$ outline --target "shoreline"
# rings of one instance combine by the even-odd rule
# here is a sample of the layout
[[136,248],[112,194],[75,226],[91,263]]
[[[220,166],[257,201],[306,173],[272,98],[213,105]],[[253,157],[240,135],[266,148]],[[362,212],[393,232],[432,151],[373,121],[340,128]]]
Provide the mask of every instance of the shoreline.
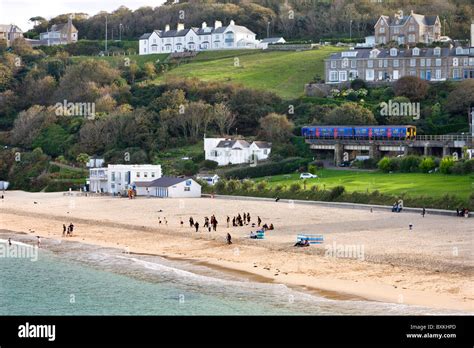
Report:
[[[69,238],[73,241],[126,250],[131,253],[155,255],[166,258],[190,262],[234,275],[241,275],[254,281],[279,283],[327,298],[343,300],[362,300],[413,305],[436,309],[448,309],[464,311],[468,313],[474,312],[472,292],[471,258],[458,264],[440,258],[435,262],[441,262],[439,269],[429,263],[418,268],[397,263],[397,256],[379,263],[365,260],[329,258],[321,254],[322,249],[312,245],[311,250],[296,249],[279,242],[284,239],[276,234],[271,242],[266,240],[259,244],[239,236],[237,232],[245,229],[228,229],[221,225],[220,232],[201,232],[197,235],[187,226],[183,228],[170,226],[157,228],[153,220],[127,220],[113,223],[106,215],[91,219],[97,206],[87,207],[92,213],[74,213],[45,210],[49,213],[18,205],[6,208],[3,203],[0,212],[2,228],[23,233],[33,226],[42,227],[34,229],[34,234],[47,238],[62,239],[58,229],[58,221],[71,221],[76,225],[75,236]],[[141,205],[148,203],[146,199],[131,202],[124,200],[82,198],[88,202],[106,202],[112,205]],[[230,246],[225,245],[223,232],[232,231],[234,244]],[[215,200],[190,202],[198,205],[215,203]],[[165,203],[176,205],[177,201],[169,200]],[[161,207],[165,201],[154,201]],[[187,212],[176,216],[184,216],[189,216]],[[414,264],[418,264],[418,259],[414,259]],[[198,209],[193,206],[189,210]],[[472,236],[468,243],[472,243]]]

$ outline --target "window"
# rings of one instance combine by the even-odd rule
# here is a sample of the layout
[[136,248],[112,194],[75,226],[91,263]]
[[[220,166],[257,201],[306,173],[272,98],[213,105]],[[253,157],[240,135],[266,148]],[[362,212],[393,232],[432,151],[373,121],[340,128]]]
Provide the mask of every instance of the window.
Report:
[[423,58],[421,59],[420,60],[420,66],[423,67],[425,66],[426,62],[427,61]]
[[429,67],[431,66],[431,59],[427,59],[426,62],[426,66]]
[[408,42],[411,43],[415,43],[416,41],[416,36],[413,34],[409,34],[408,37]]
[[190,192],[188,191],[190,191],[190,187],[184,187],[184,191]]
[[154,178],[155,176],[155,172],[151,172],[151,177]]
[[378,62],[378,67],[381,68],[383,67],[383,60],[380,59]]
[[459,79],[460,77],[459,69],[453,69],[453,79]]
[[263,154],[266,154],[264,155],[268,154],[268,150],[266,149],[264,149],[263,152]]
[[339,74],[339,80],[342,81],[347,81],[347,72],[345,71],[340,71]]
[[384,68],[387,68],[388,66],[388,61],[386,58],[383,62]]
[[111,175],[111,181],[114,182],[115,180],[115,172],[112,172]]
[[385,27],[381,27],[379,31],[382,35],[383,34],[385,33]]
[[436,59],[435,62],[436,67],[437,66],[441,66],[441,59]]
[[144,172],[144,178],[147,178],[148,177],[148,173],[146,172]]
[[367,63],[367,67],[369,68],[373,68],[373,60],[368,60]]
[[435,72],[435,78],[439,80],[440,78],[441,80],[441,70],[439,69],[438,68]]
[[469,58],[469,65],[472,66],[474,65],[474,58]]
[[333,60],[332,62],[331,60],[331,68],[334,69],[337,67],[337,62]]
[[416,67],[416,59],[410,59],[410,66],[412,67]]
[[434,55],[439,56],[441,53],[441,49],[438,47],[437,46],[434,50]]
[[357,61],[355,60],[351,60],[351,68],[356,68],[357,64]]
[[140,172],[137,172],[136,175],[137,178],[141,177],[140,176]]
[[375,80],[374,79],[374,70],[372,69],[367,69],[366,72],[366,80],[371,81]]
[[342,61],[342,68],[345,68],[349,66],[349,62],[347,58],[344,58]]
[[338,72],[336,71],[330,71],[329,76],[329,80],[333,82],[336,81],[338,81]]
[[409,27],[409,31],[411,32],[415,31],[415,26],[414,25],[410,25]]
[[390,51],[390,56],[397,56],[397,49],[395,48],[391,48]]
[[458,58],[453,58],[453,66],[457,67],[459,65],[459,61]]
[[459,46],[459,47],[456,48],[456,54],[458,55],[463,54],[463,48]]
[[414,49],[413,47],[413,56],[419,56],[420,52],[419,48],[415,47]]
[[398,59],[394,59],[393,62],[393,67],[399,67],[399,60]]
[[394,29],[394,33],[397,34],[399,34],[400,31],[398,27],[395,27]]
[[464,58],[463,61],[463,65],[466,66],[468,65],[468,58]]

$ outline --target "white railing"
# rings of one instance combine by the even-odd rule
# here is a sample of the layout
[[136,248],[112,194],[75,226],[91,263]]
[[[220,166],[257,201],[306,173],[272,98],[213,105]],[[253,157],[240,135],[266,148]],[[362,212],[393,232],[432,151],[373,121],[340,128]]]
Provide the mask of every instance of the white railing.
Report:
[[466,141],[468,142],[473,140],[473,137],[470,135],[466,135],[462,134],[460,135],[418,135],[416,136],[416,140],[421,141]]

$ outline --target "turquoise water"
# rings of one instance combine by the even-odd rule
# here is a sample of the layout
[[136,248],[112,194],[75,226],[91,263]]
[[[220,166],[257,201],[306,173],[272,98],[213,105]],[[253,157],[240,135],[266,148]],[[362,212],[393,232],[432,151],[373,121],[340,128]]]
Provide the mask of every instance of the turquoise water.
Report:
[[[445,312],[410,306],[362,301],[335,301],[292,289],[280,284],[258,283],[226,274],[187,262],[170,261],[156,256],[130,255],[115,249],[104,248],[72,242],[64,242],[53,240],[43,240],[43,248],[39,249],[38,260],[34,262],[29,259],[13,257],[0,257],[0,315],[299,315],[360,314],[450,314]],[[24,235],[15,235],[13,239],[30,245],[34,245],[34,238]],[[0,233],[0,243],[6,248],[6,240],[11,234]]]

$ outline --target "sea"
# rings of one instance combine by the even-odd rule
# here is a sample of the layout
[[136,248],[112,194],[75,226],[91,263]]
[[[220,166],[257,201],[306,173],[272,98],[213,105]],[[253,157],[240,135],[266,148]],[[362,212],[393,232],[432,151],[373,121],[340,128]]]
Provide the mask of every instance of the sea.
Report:
[[[0,230],[0,315],[136,315],[140,316],[155,315],[184,316],[195,315],[428,315],[454,315],[467,314],[462,312],[427,308],[396,303],[386,303],[354,299],[344,300],[324,297],[316,293],[272,282],[262,282],[246,276],[213,268],[190,260],[172,260],[158,256],[130,254],[125,250],[103,247],[60,239],[42,239],[41,248],[36,248],[36,237],[29,234],[21,234]],[[9,237],[12,241],[12,246],[17,251],[30,249],[30,252],[7,252]]]

